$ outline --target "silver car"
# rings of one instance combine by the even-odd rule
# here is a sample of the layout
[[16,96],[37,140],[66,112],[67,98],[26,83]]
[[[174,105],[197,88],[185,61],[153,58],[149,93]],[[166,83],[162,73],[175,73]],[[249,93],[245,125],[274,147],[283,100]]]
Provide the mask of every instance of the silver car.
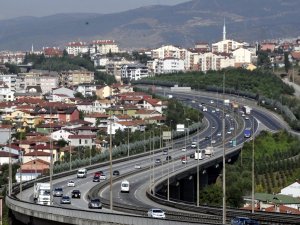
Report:
[[147,215],[148,213],[148,217],[157,218],[165,219],[166,217],[165,213],[164,211],[160,209],[155,208],[153,209],[149,209]]
[[68,196],[62,196],[60,203],[63,204],[71,204],[71,198]]
[[63,195],[63,189],[61,188],[55,188],[53,192],[53,196],[56,197],[62,197]]

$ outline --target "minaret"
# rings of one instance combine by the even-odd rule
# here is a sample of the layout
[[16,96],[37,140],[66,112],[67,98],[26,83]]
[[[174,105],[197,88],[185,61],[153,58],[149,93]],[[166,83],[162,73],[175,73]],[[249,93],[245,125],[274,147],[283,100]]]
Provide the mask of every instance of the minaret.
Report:
[[34,53],[34,48],[32,43],[31,52],[32,53]]
[[223,32],[223,41],[227,40],[226,39],[226,30],[225,17],[224,19]]

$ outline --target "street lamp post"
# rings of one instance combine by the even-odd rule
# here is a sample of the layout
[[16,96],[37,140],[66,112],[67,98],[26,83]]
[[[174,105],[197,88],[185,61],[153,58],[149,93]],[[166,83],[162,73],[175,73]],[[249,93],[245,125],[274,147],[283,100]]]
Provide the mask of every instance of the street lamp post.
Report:
[[222,140],[223,144],[223,177],[222,181],[223,191],[223,200],[222,198],[223,204],[223,215],[222,219],[223,224],[226,224],[226,165],[225,167],[226,160],[225,143],[225,108],[224,104],[225,98],[225,74],[223,74],[223,107],[222,124],[223,136]]
[[127,155],[129,158],[130,154],[130,150],[129,137],[129,128],[127,128],[127,132],[128,130],[127,135],[127,141],[128,155]]
[[253,116],[252,129],[252,199],[251,210],[253,214],[254,212],[255,204],[254,200],[255,186],[255,180],[254,171],[255,163],[254,158],[255,154],[254,147],[254,140],[255,142],[254,135],[254,118]]
[[[200,183],[199,172],[199,155],[198,150],[200,149],[198,149],[200,139],[199,141],[199,125],[197,128],[197,135],[198,133],[197,138],[198,140],[197,141],[196,150],[198,155],[197,160],[197,202],[196,200],[197,204],[197,207],[199,207],[200,195],[200,189],[199,191],[200,186],[199,181]],[[199,114],[198,116],[198,122],[200,121]]]

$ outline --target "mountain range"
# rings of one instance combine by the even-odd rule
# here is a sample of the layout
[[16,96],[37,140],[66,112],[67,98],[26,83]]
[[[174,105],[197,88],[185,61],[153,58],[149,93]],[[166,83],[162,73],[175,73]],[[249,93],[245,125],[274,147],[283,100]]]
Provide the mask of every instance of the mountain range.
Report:
[[156,5],[134,9],[118,13],[108,14],[82,13],[60,14],[42,17],[21,17],[0,21],[0,50],[30,50],[32,45],[40,49],[44,46],[64,46],[71,41],[88,41],[99,39],[113,39],[117,41],[121,49],[145,48],[152,48],[167,44],[171,44],[186,47],[193,47],[196,42],[215,42],[221,40],[224,20],[226,21],[227,37],[237,40],[251,42],[279,38],[296,37],[300,35],[300,0],[194,0],[172,6]]

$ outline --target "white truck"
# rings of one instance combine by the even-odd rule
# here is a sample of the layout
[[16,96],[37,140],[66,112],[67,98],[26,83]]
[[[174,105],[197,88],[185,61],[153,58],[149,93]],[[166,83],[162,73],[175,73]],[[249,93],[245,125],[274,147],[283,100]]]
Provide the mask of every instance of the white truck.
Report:
[[205,155],[212,156],[214,155],[214,147],[210,146],[206,147],[205,151]]
[[34,186],[34,202],[38,204],[45,205],[50,205],[50,199],[51,201],[50,193],[51,195],[50,183],[35,183]]
[[77,178],[86,178],[87,176],[87,169],[86,168],[82,168],[78,170],[77,173]]
[[252,108],[248,106],[243,106],[243,109],[244,113],[248,115],[252,113],[251,112]]

